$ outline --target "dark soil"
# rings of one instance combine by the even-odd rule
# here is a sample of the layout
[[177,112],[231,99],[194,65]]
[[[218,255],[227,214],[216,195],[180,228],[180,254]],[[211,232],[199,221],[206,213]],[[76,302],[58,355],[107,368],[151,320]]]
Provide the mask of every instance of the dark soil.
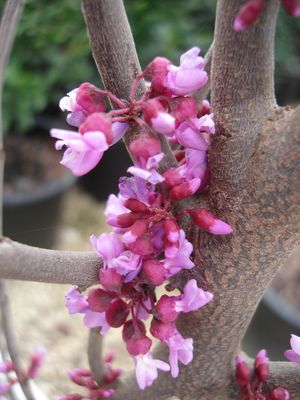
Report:
[[31,192],[42,183],[52,180],[62,175],[66,172],[66,168],[60,165],[59,162],[62,156],[61,152],[57,152],[54,148],[54,141],[49,138],[38,138],[34,136],[13,136],[5,138],[4,144],[5,154],[4,194]]

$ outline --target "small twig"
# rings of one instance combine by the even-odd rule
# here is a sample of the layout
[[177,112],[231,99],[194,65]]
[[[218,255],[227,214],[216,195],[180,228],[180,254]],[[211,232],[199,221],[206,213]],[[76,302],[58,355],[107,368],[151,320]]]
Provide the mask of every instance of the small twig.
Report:
[[206,53],[204,58],[205,70],[207,72],[208,76],[208,81],[206,85],[195,93],[194,97],[198,104],[199,104],[205,99],[206,99],[210,91],[211,87],[211,70],[213,53],[213,49],[214,43],[212,43],[210,47]]
[[14,332],[14,328],[12,323],[10,306],[8,297],[6,293],[4,281],[0,281],[0,305],[2,325],[3,330],[6,340],[6,344],[8,352],[13,363],[15,368],[15,371],[21,387],[25,395],[28,400],[35,400],[30,388],[28,379],[26,379],[21,366],[20,359]]
[[89,333],[88,348],[88,360],[90,367],[91,372],[92,370],[94,380],[100,385],[105,374],[105,368],[102,359],[102,349],[103,337],[99,333],[99,328],[92,328]]
[[72,252],[43,249],[25,245],[15,242],[7,238],[0,238],[0,278],[21,280],[50,283],[78,285],[82,290],[98,282],[98,277],[99,269],[102,265],[102,259],[94,252]]

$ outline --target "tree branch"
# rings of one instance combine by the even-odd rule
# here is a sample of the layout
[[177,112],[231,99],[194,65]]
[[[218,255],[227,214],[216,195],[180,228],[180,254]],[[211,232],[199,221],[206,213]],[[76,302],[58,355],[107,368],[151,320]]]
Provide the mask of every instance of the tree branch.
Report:
[[[106,89],[121,98],[128,100],[132,84],[134,79],[141,71],[131,31],[122,0],[82,0],[82,6],[91,47],[96,64],[104,85]],[[162,172],[177,164],[166,138],[162,135],[158,135],[165,156],[160,164],[160,168]],[[133,128],[125,136],[124,141],[128,150],[129,145],[139,132],[139,128]],[[142,80],[137,93],[140,97],[145,91],[145,85]]]
[[6,279],[11,279],[32,281],[50,283],[78,285],[82,290],[98,282],[98,272],[102,264],[100,257],[94,252],[73,252],[50,250],[33,247],[21,244],[13,241],[7,238],[2,238],[0,241],[0,277]]
[[102,360],[102,351],[103,337],[99,333],[99,328],[92,328],[89,333],[88,350],[88,362],[94,378],[96,382],[100,385],[104,376],[106,371],[105,372],[104,364]]
[[210,161],[212,172],[210,200],[216,209],[233,208],[241,199],[241,190],[245,187],[246,179],[248,173],[249,161],[255,150],[257,136],[261,131],[264,120],[276,104],[274,93],[274,42],[278,2],[273,0],[265,0],[263,10],[258,19],[251,27],[242,32],[233,32],[233,22],[241,5],[241,0],[219,0],[217,8],[213,58],[212,63],[212,104],[217,126],[217,133],[211,147],[210,156]]
[[277,386],[281,386],[285,388],[289,391],[290,397],[291,399],[295,399],[299,397],[300,377],[300,365],[290,362],[270,362],[269,366],[270,368],[270,373],[269,377],[267,381],[267,387],[271,389],[272,388]]

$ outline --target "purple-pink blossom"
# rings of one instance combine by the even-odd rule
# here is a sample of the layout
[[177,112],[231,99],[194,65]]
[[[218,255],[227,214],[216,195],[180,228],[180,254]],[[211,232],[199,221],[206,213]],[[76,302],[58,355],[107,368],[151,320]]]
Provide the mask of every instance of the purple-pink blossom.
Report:
[[193,357],[193,338],[184,339],[177,330],[174,335],[169,338],[166,342],[169,348],[169,361],[171,369],[171,374],[173,378],[177,377],[179,372],[178,361],[182,362],[184,365],[188,365],[192,361]]
[[134,357],[136,368],[136,376],[139,387],[143,390],[148,386],[152,385],[153,381],[157,378],[158,374],[157,370],[159,369],[163,371],[169,371],[170,367],[167,363],[157,359],[153,359],[152,355],[150,352],[146,354]]
[[291,337],[290,341],[291,349],[287,350],[284,354],[286,358],[290,361],[295,362],[300,364],[300,337],[296,335],[292,334]]

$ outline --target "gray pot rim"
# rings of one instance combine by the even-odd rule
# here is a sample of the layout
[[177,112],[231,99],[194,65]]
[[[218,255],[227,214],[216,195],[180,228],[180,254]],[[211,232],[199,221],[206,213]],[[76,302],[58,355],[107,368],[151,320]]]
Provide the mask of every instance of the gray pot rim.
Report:
[[73,174],[67,170],[64,174],[54,179],[44,182],[40,183],[35,189],[29,192],[20,193],[14,193],[4,194],[3,199],[3,207],[17,207],[21,205],[26,205],[39,202],[48,199],[53,198],[59,195],[65,191],[75,183],[77,179]]
[[268,289],[263,298],[263,302],[278,316],[284,321],[288,323],[296,328],[300,330],[300,312],[293,306],[286,301],[277,291],[272,288],[268,288]]

